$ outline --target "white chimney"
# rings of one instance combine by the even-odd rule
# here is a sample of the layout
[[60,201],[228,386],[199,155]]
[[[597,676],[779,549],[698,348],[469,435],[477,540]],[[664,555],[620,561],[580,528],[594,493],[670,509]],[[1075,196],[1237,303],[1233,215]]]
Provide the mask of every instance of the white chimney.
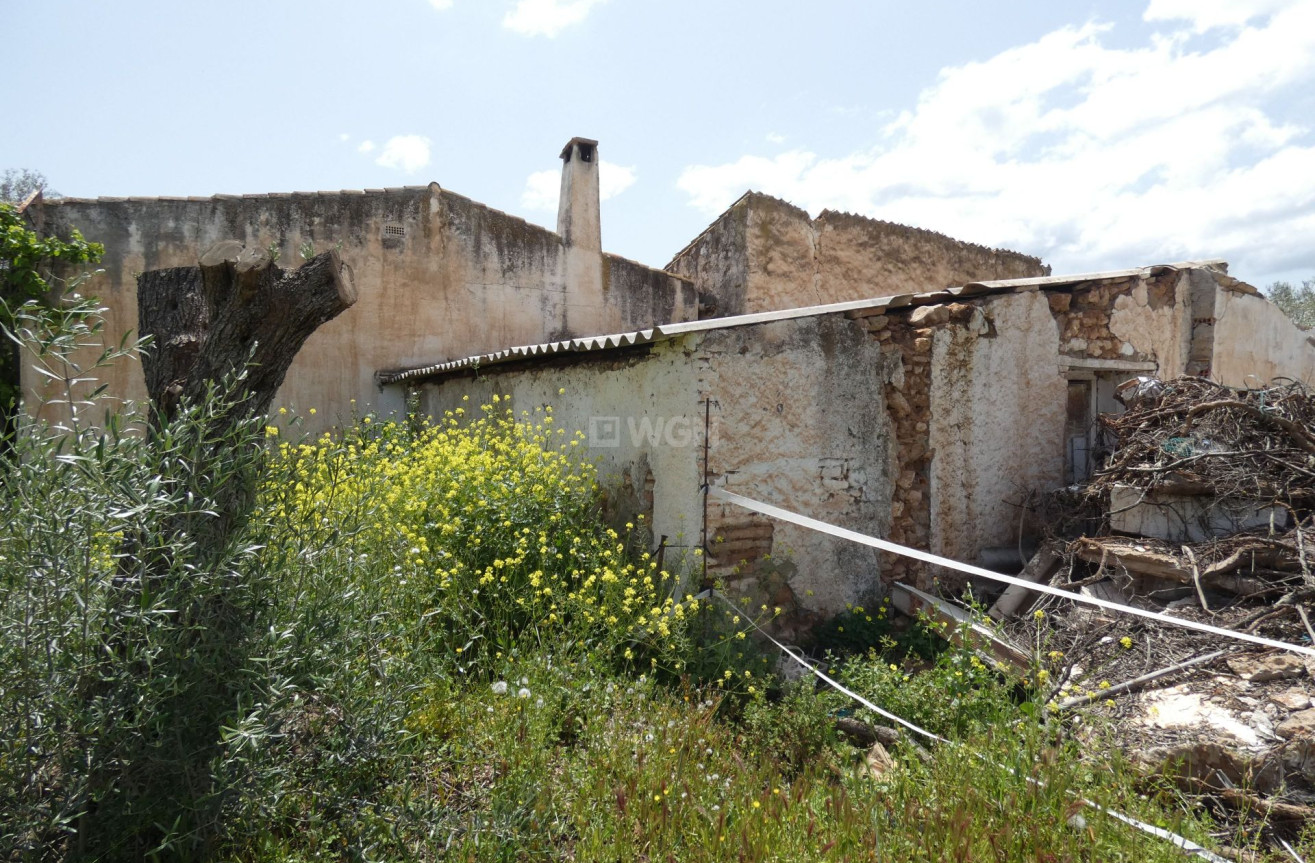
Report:
[[563,166],[557,231],[566,246],[601,252],[601,227],[598,164],[598,141],[575,136],[570,140],[561,153]]
[[598,141],[577,137],[568,142],[561,154],[563,167],[557,231],[564,246],[564,272],[566,295],[565,331],[572,336],[586,336],[614,332],[620,324],[619,310],[607,306],[604,285],[604,266],[601,244]]

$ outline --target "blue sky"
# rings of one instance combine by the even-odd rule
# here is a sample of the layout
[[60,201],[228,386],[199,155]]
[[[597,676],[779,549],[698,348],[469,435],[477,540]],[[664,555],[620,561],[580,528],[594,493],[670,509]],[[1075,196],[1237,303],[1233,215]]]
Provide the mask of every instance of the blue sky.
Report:
[[0,90],[0,167],[40,169],[64,195],[185,195],[397,186],[431,182],[541,224],[554,225],[558,151],[572,135],[598,138],[604,165],[604,247],[659,267],[748,187],[778,195],[810,210],[849,210],[1039,255],[1062,273],[1207,257],[1225,257],[1235,275],[1259,285],[1315,276],[1315,0],[1142,0],[1138,2],[776,2],[772,0],[415,0],[187,3],[0,0],[0,29],[7,34],[6,86]]

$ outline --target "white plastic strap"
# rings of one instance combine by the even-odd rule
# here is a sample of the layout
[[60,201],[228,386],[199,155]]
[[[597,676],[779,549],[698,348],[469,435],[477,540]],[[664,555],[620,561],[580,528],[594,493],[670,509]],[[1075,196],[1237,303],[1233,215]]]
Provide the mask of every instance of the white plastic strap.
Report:
[[[937,735],[881,708],[869,700],[847,688],[806,661],[793,650],[776,639],[755,623],[750,616],[718,591],[709,590],[699,594],[696,598],[703,599],[710,595],[715,596],[744,618],[764,637],[803,668],[836,690],[848,696],[879,715],[900,725],[928,739],[954,746],[962,745]],[[1139,830],[1162,839],[1211,863],[1231,863],[1227,859],[1215,854],[1197,843],[1172,832],[1141,821],[1080,797],[1081,802]],[[1030,777],[1024,777],[1027,782],[1044,788],[1044,783]],[[1014,775],[1016,771],[1004,765],[996,765]]]
[[839,538],[961,572],[1094,606],[1110,611],[1136,616],[1183,628],[1273,648],[1315,657],[1315,648],[1301,646],[1171,616],[1016,578],[856,532],[733,493],[717,487],[710,487],[708,491],[709,496],[771,517]]

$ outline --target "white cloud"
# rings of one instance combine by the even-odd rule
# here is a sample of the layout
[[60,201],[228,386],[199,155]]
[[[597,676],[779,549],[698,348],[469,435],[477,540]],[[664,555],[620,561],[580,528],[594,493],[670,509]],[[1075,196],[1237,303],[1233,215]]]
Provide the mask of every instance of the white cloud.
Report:
[[340,142],[345,142],[350,139],[350,135],[347,133],[340,133],[338,137]]
[[381,153],[376,160],[376,164],[386,167],[400,170],[406,173],[413,173],[429,164],[430,160],[430,138],[418,135],[403,135],[393,137],[386,142]]
[[543,36],[553,38],[566,27],[582,22],[593,8],[607,0],[519,0],[514,8],[504,16],[503,26],[525,36]]
[[453,0],[428,0],[430,6],[439,11],[444,11],[451,8],[453,4]]
[[558,207],[560,188],[560,171],[546,170],[530,174],[526,182],[521,201],[523,207],[531,210],[556,211]]
[[765,138],[769,143],[778,144],[784,143],[786,139],[785,136],[775,132],[770,132],[766,134]]
[[[530,174],[527,179],[521,202],[526,209],[553,212],[557,212],[560,193],[561,171],[546,170]],[[602,160],[599,164],[599,193],[601,202],[617,196],[634,184],[637,178],[635,167],[621,166]]]
[[1200,33],[1216,27],[1239,27],[1257,17],[1267,15],[1292,4],[1292,0],[1151,0],[1143,16],[1146,21],[1162,21],[1185,20],[1190,21],[1195,32]]
[[372,140],[365,140],[358,145],[357,150],[361,153],[368,153],[374,150],[376,145]]
[[[686,167],[678,182],[693,206],[712,217],[750,187],[782,197],[811,210],[840,209],[931,228],[968,240],[1039,254],[1061,273],[1206,256],[1226,256],[1242,268],[1265,273],[1315,265],[1315,135],[1282,109],[1315,86],[1315,1],[1269,3],[1265,15],[1250,14],[1257,6],[1217,0],[1152,0],[1145,16],[1169,25],[1143,46],[1118,48],[1105,45],[1108,27],[1095,24],[1064,28],[978,63],[944,69],[915,105],[886,126],[869,148],[828,158],[799,147],[772,157],[748,155],[728,164]],[[1228,26],[1209,49],[1187,47],[1194,32]]]
[[603,160],[599,167],[600,199],[605,201],[619,195],[632,186],[636,180],[636,169],[632,166],[628,167],[616,165]]

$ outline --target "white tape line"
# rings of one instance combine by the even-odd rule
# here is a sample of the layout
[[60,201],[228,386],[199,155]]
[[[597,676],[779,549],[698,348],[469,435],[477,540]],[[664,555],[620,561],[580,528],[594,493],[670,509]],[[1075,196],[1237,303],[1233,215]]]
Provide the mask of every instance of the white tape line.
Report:
[[879,715],[896,723],[920,735],[942,743],[952,742],[916,725],[880,707],[844,686],[808,662],[768,633],[761,627],[745,612],[718,591],[712,593],[720,599],[752,625],[761,634],[779,649],[804,668],[836,690],[841,692]]
[[[720,592],[708,590],[699,594],[696,598],[715,596],[740,615],[755,629],[774,645],[802,667],[838,691],[848,696],[879,715],[929,739],[952,746],[963,745],[935,734],[882,708],[844,686],[800,657],[790,648],[774,638],[748,615]],[[1232,863],[1186,838],[1167,830],[1143,822],[1083,798],[1079,798],[1080,802],[1144,832],[1165,840],[1187,852],[1195,854],[1210,863]],[[1027,782],[1044,788],[1045,784],[1031,777],[1023,777]],[[1012,767],[996,764],[1013,775],[1018,775]],[[987,760],[978,753],[973,753],[977,758]]]
[[856,532],[717,488],[713,487],[708,490],[710,496],[771,517],[843,539],[964,573],[989,579],[1112,611],[1140,617],[1183,628],[1314,657],[1315,649],[1287,643],[1150,611],[1023,580]]

